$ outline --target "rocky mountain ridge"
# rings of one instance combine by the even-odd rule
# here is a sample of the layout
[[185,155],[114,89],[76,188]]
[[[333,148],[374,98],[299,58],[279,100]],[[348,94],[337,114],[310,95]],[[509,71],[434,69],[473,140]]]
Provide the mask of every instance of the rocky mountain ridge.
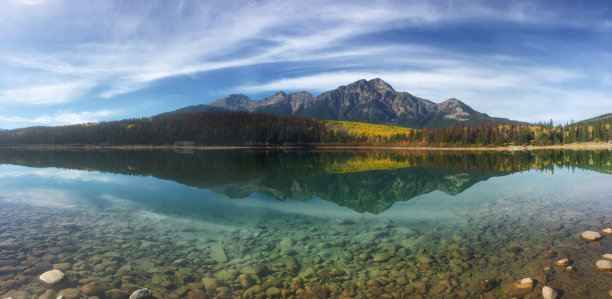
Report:
[[428,100],[414,96],[406,92],[395,91],[387,82],[377,79],[368,80],[362,79],[348,85],[339,87],[316,96],[304,91],[288,94],[281,91],[262,100],[253,100],[243,94],[234,94],[217,100],[205,105],[189,106],[169,113],[185,113],[209,111],[241,111],[301,116],[324,120],[339,120],[392,125],[416,128],[434,128],[451,126],[456,123],[462,123],[468,125],[476,125],[481,121],[503,123],[515,122],[504,118],[495,118],[474,110],[463,102],[453,98],[438,104]]

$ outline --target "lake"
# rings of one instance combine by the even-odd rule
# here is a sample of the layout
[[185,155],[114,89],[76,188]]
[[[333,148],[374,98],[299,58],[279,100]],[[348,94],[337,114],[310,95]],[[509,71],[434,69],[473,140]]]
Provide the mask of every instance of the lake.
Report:
[[[87,297],[126,298],[136,289],[149,287],[157,298],[339,298],[480,298],[516,297],[539,298],[543,285],[553,287],[565,298],[607,298],[612,275],[594,269],[601,254],[612,253],[612,236],[595,242],[584,242],[579,235],[586,230],[599,231],[612,224],[612,152],[600,151],[482,152],[295,150],[218,150],[214,151],[130,150],[32,150],[2,149],[0,155],[0,294],[4,298],[55,298],[58,291],[68,299]],[[38,275],[55,268],[65,272],[67,281],[49,291],[38,282]],[[514,282],[530,277],[535,287],[521,290]],[[554,262],[568,257],[571,268],[555,266]]]

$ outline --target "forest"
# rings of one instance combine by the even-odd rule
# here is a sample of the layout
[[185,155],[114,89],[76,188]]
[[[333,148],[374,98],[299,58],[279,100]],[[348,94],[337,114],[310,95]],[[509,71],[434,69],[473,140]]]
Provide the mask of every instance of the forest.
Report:
[[429,129],[414,129],[392,126],[336,121],[323,121],[300,117],[242,112],[204,112],[196,113],[172,114],[154,117],[51,127],[33,127],[0,131],[0,146],[54,145],[71,146],[124,146],[147,145],[161,146],[165,145],[188,146],[305,146],[328,145],[387,145],[410,146],[467,146],[552,145],[580,142],[606,142],[612,139],[611,118],[605,117],[580,122],[554,126],[552,120],[548,123],[531,125],[519,124],[502,125],[482,122],[477,126],[465,126],[459,123],[447,128]]

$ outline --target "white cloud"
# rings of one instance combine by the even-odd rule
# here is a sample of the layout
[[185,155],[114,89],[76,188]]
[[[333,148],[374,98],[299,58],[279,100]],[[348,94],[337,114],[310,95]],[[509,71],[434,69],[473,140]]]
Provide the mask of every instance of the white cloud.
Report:
[[37,116],[35,117],[29,118],[17,116],[0,116],[0,121],[11,123],[27,124],[29,125],[33,124],[54,125],[60,125],[84,123],[95,122],[99,121],[101,118],[112,115],[117,113],[117,111],[111,110],[101,110],[97,111],[83,111],[79,112],[65,111],[61,111],[53,114]]
[[5,89],[0,92],[0,103],[7,105],[50,105],[68,102],[75,97],[81,95],[96,84],[89,82],[69,82],[64,83],[45,85],[36,85],[11,89]]

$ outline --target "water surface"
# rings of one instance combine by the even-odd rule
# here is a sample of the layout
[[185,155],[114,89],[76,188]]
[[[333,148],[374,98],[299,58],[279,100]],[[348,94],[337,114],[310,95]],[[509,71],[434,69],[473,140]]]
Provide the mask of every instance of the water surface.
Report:
[[[612,253],[612,236],[590,244],[579,239],[580,232],[610,226],[612,184],[610,151],[491,152],[483,153],[297,151],[208,151],[185,152],[163,151],[1,150],[0,159],[0,295],[27,298],[45,293],[36,276],[54,267],[62,268],[70,279],[56,290],[72,288],[86,296],[88,282],[103,281],[105,290],[118,289],[129,295],[135,288],[148,287],[160,298],[196,298],[205,292],[208,297],[356,297],[506,297],[511,283],[527,276],[536,280],[536,287],[526,296],[537,296],[543,284],[558,289],[565,298],[607,298],[611,276],[593,269],[600,254]],[[552,264],[565,256],[572,261],[573,274]],[[481,278],[494,281],[494,288],[486,293],[479,287]]]

